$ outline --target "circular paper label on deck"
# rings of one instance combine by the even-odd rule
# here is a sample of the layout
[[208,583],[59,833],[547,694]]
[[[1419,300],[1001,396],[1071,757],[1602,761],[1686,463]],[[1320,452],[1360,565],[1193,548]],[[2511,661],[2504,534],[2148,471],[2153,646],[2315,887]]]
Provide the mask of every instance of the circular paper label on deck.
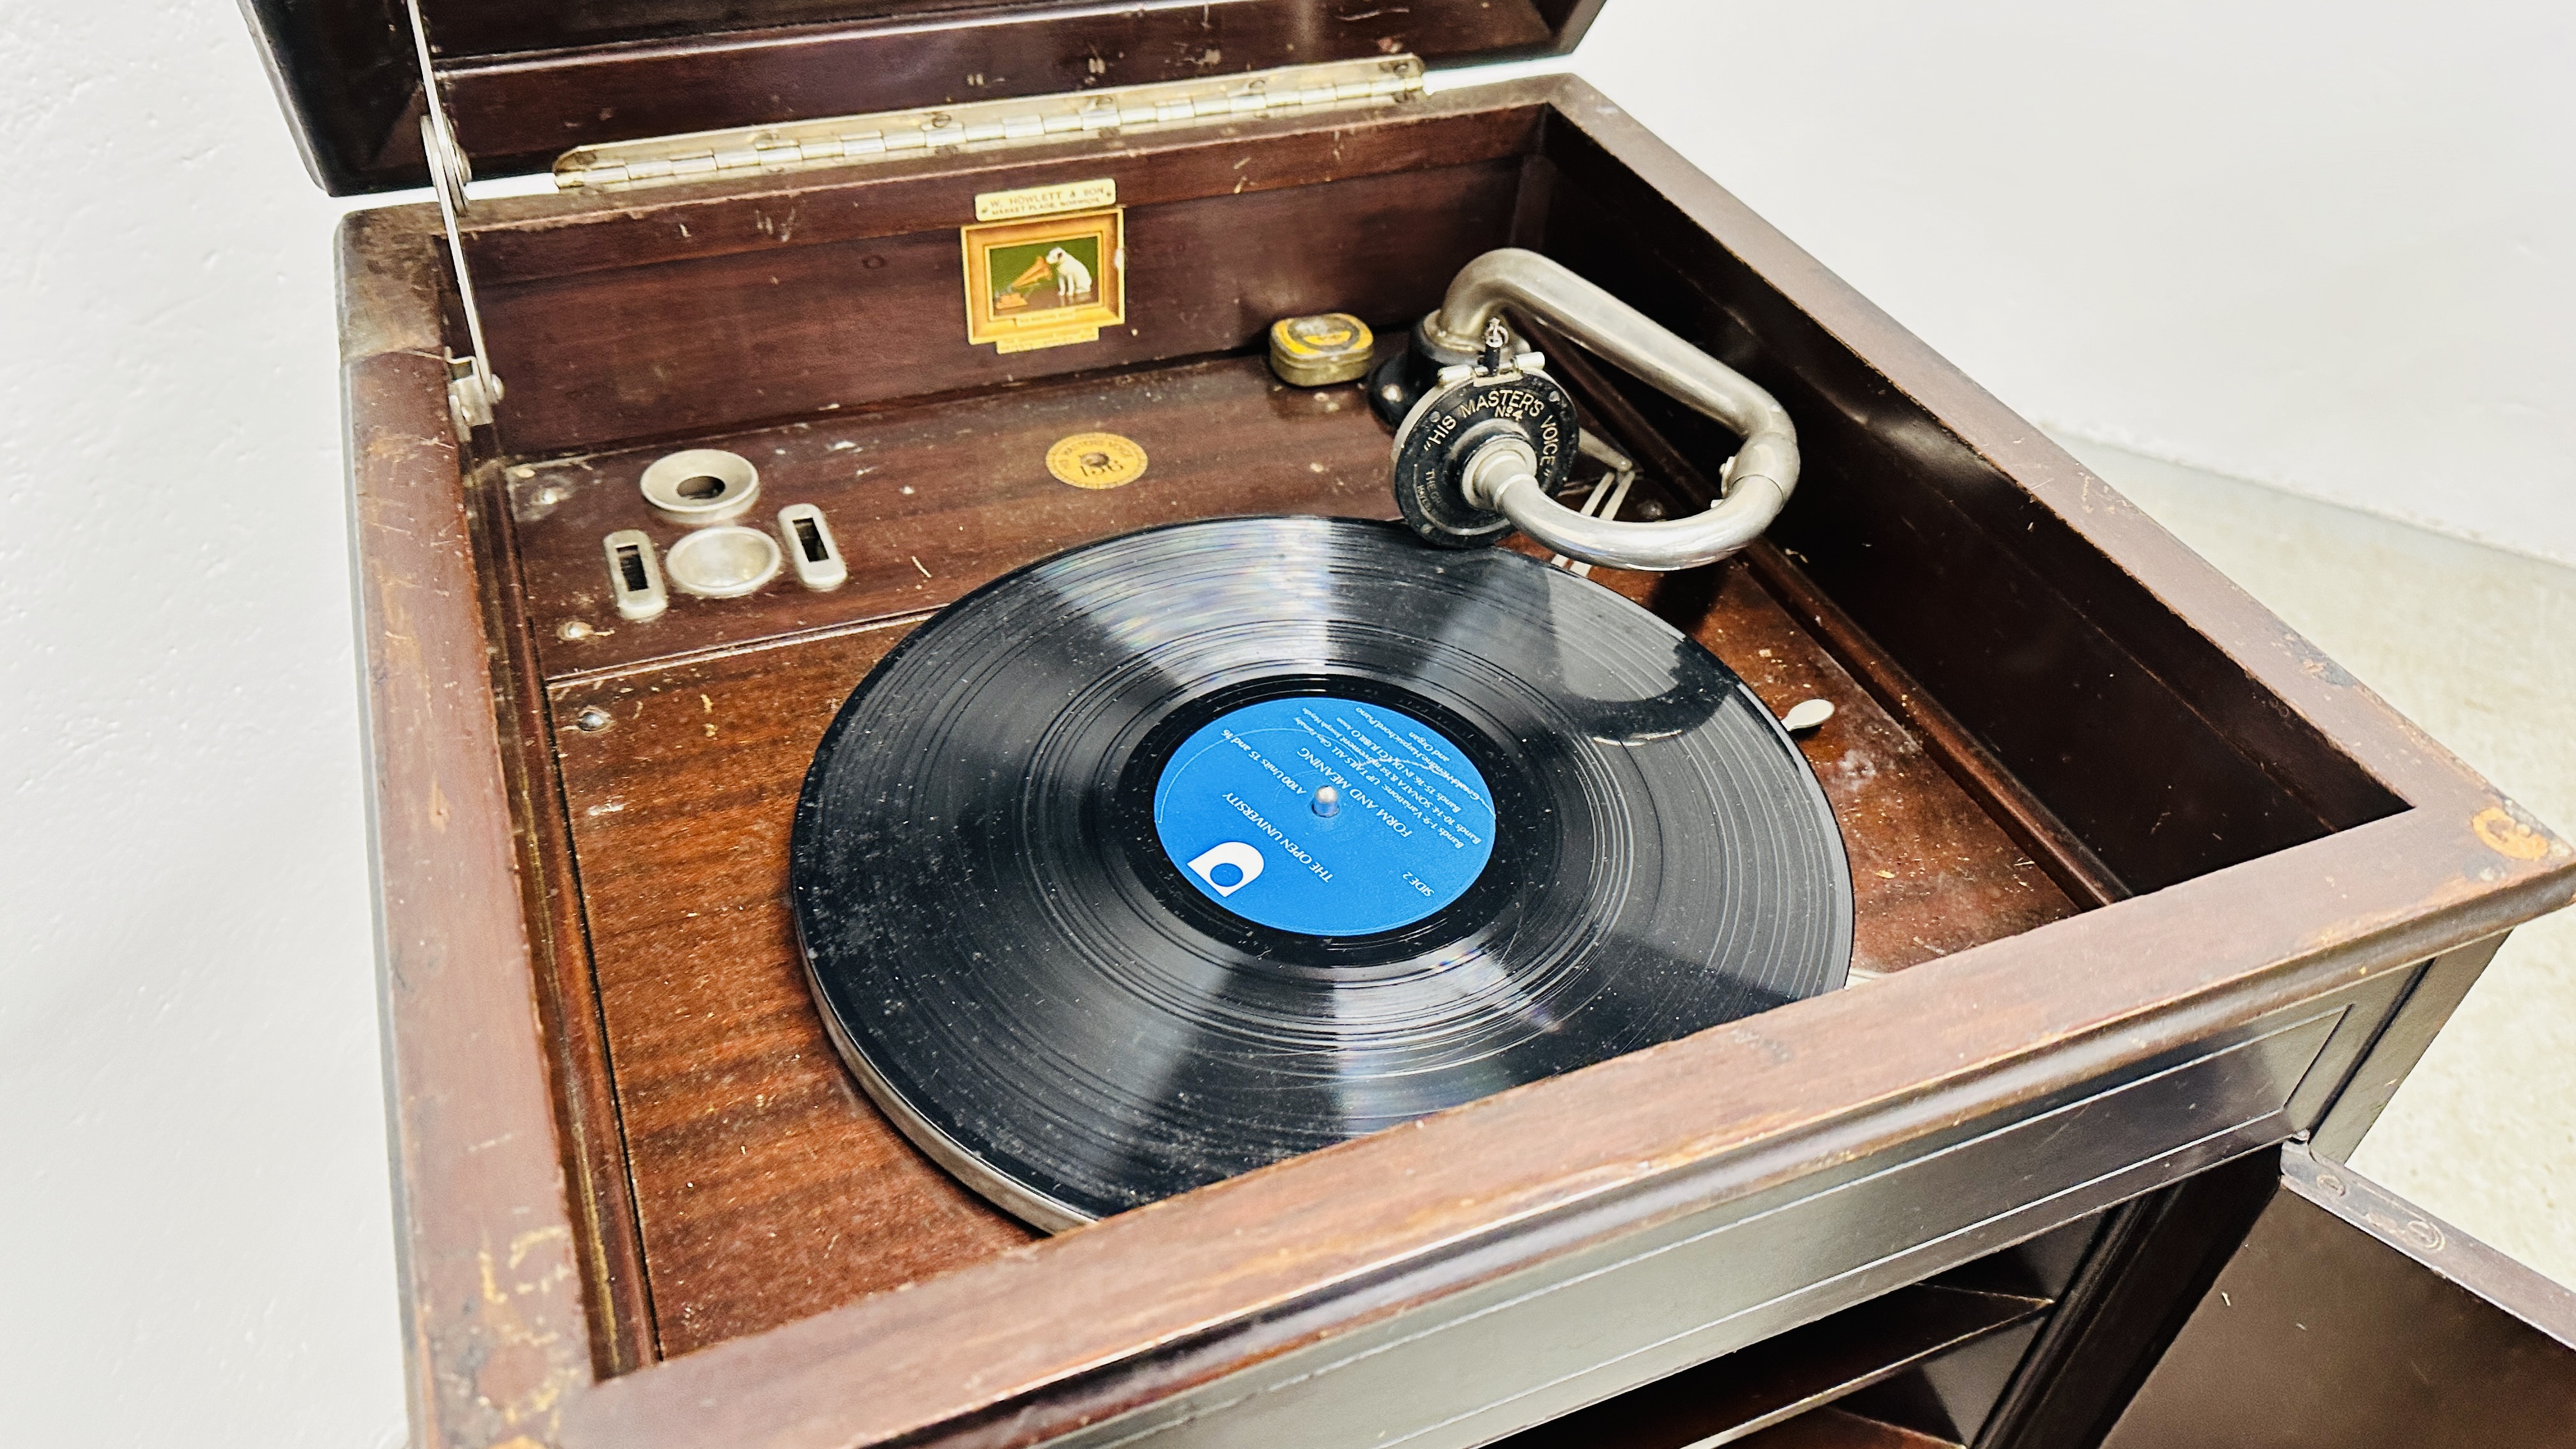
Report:
[[1402,710],[1334,695],[1298,695],[1255,703],[1223,714],[1189,736],[1165,763],[1154,793],[1153,820],[1159,843],[1187,883],[1226,911],[1260,925],[1311,936],[1356,937],[1403,928],[1446,908],[1466,893],[1491,861],[1497,816],[1487,781],[1457,742]]
[[1071,435],[1055,442],[1046,453],[1046,467],[1060,481],[1079,488],[1098,490],[1120,487],[1142,476],[1149,462],[1144,449],[1133,440],[1115,433],[1095,432]]

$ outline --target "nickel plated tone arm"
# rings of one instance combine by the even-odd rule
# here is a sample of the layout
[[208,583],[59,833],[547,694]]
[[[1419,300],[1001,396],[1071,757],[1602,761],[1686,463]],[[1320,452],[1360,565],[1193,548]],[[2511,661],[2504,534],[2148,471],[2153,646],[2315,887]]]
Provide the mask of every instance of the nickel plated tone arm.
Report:
[[[1406,415],[1397,434],[1395,491],[1409,523],[1427,540],[1456,548],[1489,543],[1513,526],[1568,558],[1616,568],[1668,572],[1721,560],[1759,537],[1784,507],[1798,478],[1799,456],[1794,425],[1770,393],[1602,289],[1534,251],[1501,248],[1476,258],[1453,280],[1441,309],[1422,320],[1415,344],[1435,361],[1472,358],[1447,365]],[[1580,441],[1570,398],[1545,372],[1544,358],[1532,351],[1512,355],[1500,312],[1508,305],[1543,319],[1599,356],[1740,435],[1744,443],[1718,476],[1722,498],[1695,516],[1647,523],[1588,516],[1556,501]]]

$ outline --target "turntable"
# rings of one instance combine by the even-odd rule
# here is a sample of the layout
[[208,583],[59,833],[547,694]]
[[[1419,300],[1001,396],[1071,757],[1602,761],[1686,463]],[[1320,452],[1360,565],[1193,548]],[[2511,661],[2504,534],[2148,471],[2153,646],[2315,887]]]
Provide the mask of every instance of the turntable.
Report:
[[[2500,1414],[2551,1401],[2550,1298],[2338,1167],[2510,927],[2576,892],[2576,856],[2067,458],[1579,81],[1549,77],[1426,93],[1424,67],[1569,48],[1595,7],[1534,1],[734,8],[274,5],[252,5],[318,177],[337,192],[435,181],[441,204],[355,212],[341,233],[344,346],[415,1429],[435,1446],[1002,1444],[2138,1444],[2190,1421],[2210,1366],[2246,1360],[2203,1297],[2268,1272],[2281,1302],[2335,1281],[2446,1279],[2529,1382],[2511,1394],[2431,1399],[2440,1432],[2512,1441]],[[467,172],[554,171],[555,196],[469,199]],[[2288,1382],[2328,1382],[2304,1343],[2272,1344]],[[2396,1335],[2435,1320],[2395,1309],[2351,1323]]]

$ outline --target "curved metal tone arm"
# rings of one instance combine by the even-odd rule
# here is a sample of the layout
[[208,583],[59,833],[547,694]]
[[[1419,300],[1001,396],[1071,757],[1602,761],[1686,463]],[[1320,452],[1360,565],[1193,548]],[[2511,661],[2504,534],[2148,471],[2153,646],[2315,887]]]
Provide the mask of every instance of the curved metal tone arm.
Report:
[[1742,436],[1744,443],[1720,480],[1723,498],[1698,516],[1657,522],[1620,522],[1587,517],[1549,498],[1529,469],[1510,468],[1502,456],[1483,468],[1471,463],[1467,477],[1472,501],[1507,515],[1525,534],[1571,558],[1613,567],[1665,572],[1705,564],[1729,555],[1757,538],[1781,511],[1797,482],[1799,456],[1794,425],[1768,392],[1559,263],[1524,249],[1499,249],[1475,258],[1452,282],[1441,310],[1425,323],[1432,343],[1464,354],[1481,350],[1487,325],[1505,304],[1516,305],[1551,323],[1590,350]]

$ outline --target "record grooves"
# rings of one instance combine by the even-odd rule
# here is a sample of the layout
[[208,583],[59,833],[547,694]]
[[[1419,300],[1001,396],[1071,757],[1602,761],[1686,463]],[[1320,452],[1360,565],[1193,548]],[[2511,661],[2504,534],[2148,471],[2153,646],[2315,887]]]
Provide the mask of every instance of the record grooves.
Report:
[[1267,517],[1176,525],[1082,547],[993,581],[923,624],[859,685],[825,734],[799,803],[790,864],[795,913],[810,975],[835,1040],[865,1088],[916,1143],[996,1203],[1040,1226],[1059,1229],[1838,986],[1850,956],[1852,896],[1839,838],[1820,788],[1775,720],[1715,657],[1624,597],[1515,553],[1434,553],[1393,524]]

